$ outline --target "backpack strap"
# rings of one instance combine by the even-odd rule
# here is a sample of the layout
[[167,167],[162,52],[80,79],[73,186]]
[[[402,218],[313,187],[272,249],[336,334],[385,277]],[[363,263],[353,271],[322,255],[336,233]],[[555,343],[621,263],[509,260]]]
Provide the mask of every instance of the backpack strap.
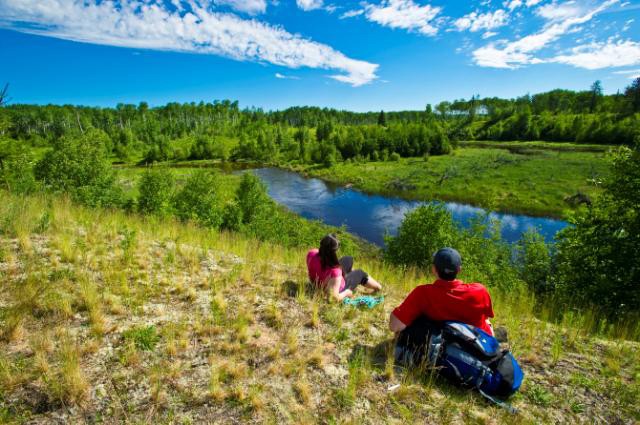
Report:
[[513,414],[517,414],[518,413],[518,409],[514,408],[512,405],[489,395],[483,391],[478,387],[477,388],[477,389],[481,395],[491,402]]

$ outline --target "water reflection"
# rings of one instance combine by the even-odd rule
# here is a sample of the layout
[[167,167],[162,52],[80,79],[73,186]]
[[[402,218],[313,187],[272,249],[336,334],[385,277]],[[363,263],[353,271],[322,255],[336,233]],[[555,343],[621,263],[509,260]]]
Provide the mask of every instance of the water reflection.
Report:
[[[251,170],[266,183],[271,197],[294,212],[310,219],[318,219],[330,225],[338,226],[345,225],[353,233],[369,241],[379,245],[384,245],[384,233],[395,234],[406,213],[423,203],[378,195],[371,195],[348,188],[332,188],[320,179],[305,178],[296,173],[274,168],[262,168]],[[555,234],[567,225],[565,221],[522,215],[491,212],[488,217],[500,221],[502,236],[505,240],[511,242],[517,241],[525,231],[534,227],[547,241],[552,241]],[[483,209],[465,204],[450,202],[443,205],[451,212],[456,222],[465,227],[469,226],[473,219],[484,213]]]

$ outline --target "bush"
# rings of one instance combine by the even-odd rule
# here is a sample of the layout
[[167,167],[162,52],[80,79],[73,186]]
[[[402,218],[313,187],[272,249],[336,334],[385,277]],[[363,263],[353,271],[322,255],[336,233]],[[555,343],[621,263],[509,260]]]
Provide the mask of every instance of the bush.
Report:
[[397,162],[400,161],[401,157],[400,156],[397,152],[394,152],[389,155],[389,161]]
[[145,164],[152,164],[156,162],[164,162],[169,160],[174,157],[174,151],[171,145],[169,138],[166,136],[160,135],[162,136],[155,136],[151,142],[151,145],[145,154],[142,163]]
[[115,173],[109,162],[105,146],[98,140],[92,140],[87,136],[79,138],[64,137],[55,141],[53,149],[47,152],[41,160],[37,162],[34,168],[36,178],[42,182],[46,188],[55,192],[69,192],[73,200],[92,206],[118,206],[122,204],[124,197],[122,191],[115,183]]
[[552,253],[550,247],[539,233],[534,230],[525,232],[516,245],[515,258],[515,263],[521,279],[526,282],[531,289],[538,294],[549,292],[553,289],[553,285],[551,281],[552,273]]
[[237,205],[240,209],[243,223],[249,223],[264,212],[268,211],[273,201],[269,197],[267,193],[266,187],[259,177],[250,172],[244,173],[240,184],[236,192]]
[[19,194],[30,194],[37,190],[37,183],[33,171],[33,157],[27,149],[15,148],[10,140],[5,142],[0,142],[0,186],[5,188],[10,191]]
[[142,176],[138,184],[139,197],[138,198],[138,210],[142,213],[153,214],[162,216],[167,215],[170,211],[172,197],[174,189],[174,179],[172,173],[167,169],[159,168],[148,169]]
[[450,214],[441,204],[428,204],[419,207],[406,214],[398,230],[397,236],[393,237],[389,236],[385,237],[386,249],[384,253],[385,259],[395,264],[412,265],[425,267],[431,264],[432,255],[441,247],[450,246],[455,247],[459,240],[459,232]]
[[176,194],[173,199],[173,205],[176,216],[183,220],[193,220],[208,227],[219,228],[223,220],[223,216],[218,195],[218,183],[217,176],[211,171],[198,170],[189,177],[184,185]]
[[225,205],[223,209],[222,218],[222,228],[232,231],[240,231],[243,221],[242,211],[238,204],[234,202],[230,202]]
[[557,262],[557,285],[559,293],[569,303],[576,305],[588,305],[593,306],[612,317],[620,318],[628,313],[637,314],[640,307],[640,225],[640,146],[633,149],[623,147],[613,154],[611,177],[605,182],[603,195],[595,200],[592,207],[580,211],[569,220],[573,225],[563,230],[559,235]]
[[468,229],[459,229],[453,221],[451,214],[441,204],[428,204],[417,208],[406,215],[396,237],[386,237],[385,242],[387,246],[384,252],[384,259],[396,264],[422,267],[429,270],[432,262],[432,256],[440,247],[451,246],[458,250],[462,257],[463,263],[461,279],[485,283],[493,287],[512,292],[522,290],[523,284],[512,261],[512,246],[501,240],[499,223],[491,220],[488,215],[478,215]]

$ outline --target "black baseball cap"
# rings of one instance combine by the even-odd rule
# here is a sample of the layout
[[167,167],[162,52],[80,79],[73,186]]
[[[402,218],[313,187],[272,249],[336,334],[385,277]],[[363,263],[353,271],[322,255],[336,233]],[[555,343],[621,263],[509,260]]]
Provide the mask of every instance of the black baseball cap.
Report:
[[458,251],[448,246],[437,251],[433,256],[433,263],[441,277],[447,277],[456,276],[462,264],[462,260]]

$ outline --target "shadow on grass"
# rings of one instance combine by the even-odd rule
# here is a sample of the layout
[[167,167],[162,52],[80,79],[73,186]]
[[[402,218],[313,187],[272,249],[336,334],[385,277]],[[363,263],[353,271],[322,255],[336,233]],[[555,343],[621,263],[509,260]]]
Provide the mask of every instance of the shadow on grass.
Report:
[[[446,395],[449,400],[447,404],[453,402],[461,403],[468,402],[470,397],[484,405],[487,401],[481,395],[472,389],[455,384],[438,373],[438,369],[425,364],[411,365],[396,360],[394,353],[396,340],[391,338],[374,345],[355,344],[348,357],[349,364],[365,361],[373,370],[378,371],[376,380],[390,384],[396,382],[408,385],[417,384],[427,391],[434,389],[441,393]],[[389,374],[389,368],[393,369],[393,375]],[[394,392],[393,385],[387,391]]]
[[322,293],[316,286],[311,283],[307,281],[300,282],[296,282],[292,280],[287,280],[281,284],[281,289],[283,293],[290,297],[294,298],[303,295],[307,297],[313,297]]
[[368,364],[375,368],[383,368],[387,365],[389,358],[393,356],[395,344],[395,339],[387,339],[373,346],[361,344],[359,343],[354,346],[347,359],[351,362],[357,359],[361,358],[366,360]]

